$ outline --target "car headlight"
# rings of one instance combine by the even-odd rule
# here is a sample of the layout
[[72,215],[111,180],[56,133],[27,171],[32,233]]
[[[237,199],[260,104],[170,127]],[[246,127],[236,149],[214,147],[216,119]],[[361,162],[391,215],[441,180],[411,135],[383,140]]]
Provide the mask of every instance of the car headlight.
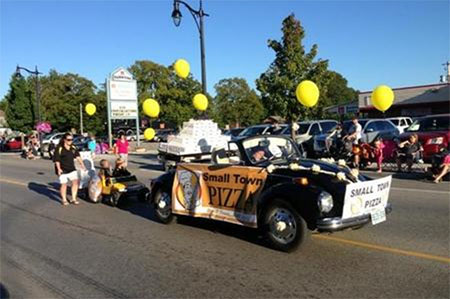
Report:
[[325,191],[323,191],[319,194],[318,199],[318,206],[320,211],[326,213],[330,211],[333,207],[333,200],[332,195]]
[[443,143],[443,137],[438,137],[430,139],[429,139],[427,143],[428,144],[434,144],[438,145]]

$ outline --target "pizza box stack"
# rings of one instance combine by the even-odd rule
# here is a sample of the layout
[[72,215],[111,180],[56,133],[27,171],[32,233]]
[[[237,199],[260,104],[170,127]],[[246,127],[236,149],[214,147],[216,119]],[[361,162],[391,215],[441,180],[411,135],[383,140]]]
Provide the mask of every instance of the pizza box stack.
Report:
[[158,151],[176,155],[185,155],[211,153],[212,149],[216,147],[225,147],[230,139],[230,137],[223,135],[218,127],[218,125],[211,120],[198,120],[190,119],[189,121],[183,123],[183,127],[179,134],[175,136],[170,136],[167,143],[160,143]]

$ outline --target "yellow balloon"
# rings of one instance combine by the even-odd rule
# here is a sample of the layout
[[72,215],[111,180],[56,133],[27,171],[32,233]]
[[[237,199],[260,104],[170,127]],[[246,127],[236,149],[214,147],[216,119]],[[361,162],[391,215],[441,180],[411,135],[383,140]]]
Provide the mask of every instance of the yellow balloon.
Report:
[[190,70],[190,66],[188,62],[186,60],[182,59],[179,59],[175,62],[174,67],[175,71],[178,76],[182,78],[187,78],[187,77],[189,74]]
[[159,104],[156,100],[152,99],[148,98],[150,99],[146,99],[143,103],[143,110],[144,112],[147,116],[155,118],[158,117],[158,116],[160,112],[160,108]]
[[89,103],[85,106],[85,110],[88,115],[93,116],[91,115],[95,114],[96,110],[96,106],[94,104],[90,103]]
[[385,85],[379,85],[373,90],[371,98],[371,102],[375,108],[379,110],[380,111],[384,112],[389,109],[392,104],[393,104],[394,98],[394,93],[391,88]]
[[152,128],[147,128],[144,132],[144,138],[147,140],[151,140],[155,137],[155,133],[156,134],[154,129]]
[[193,104],[196,109],[201,111],[205,111],[207,109],[208,105],[208,101],[207,97],[203,94],[199,93],[200,94],[196,94],[193,99]]
[[309,80],[305,80],[299,83],[296,89],[296,96],[298,101],[303,105],[307,107],[312,107],[317,104],[319,97],[320,93],[318,88],[316,84],[313,82]]

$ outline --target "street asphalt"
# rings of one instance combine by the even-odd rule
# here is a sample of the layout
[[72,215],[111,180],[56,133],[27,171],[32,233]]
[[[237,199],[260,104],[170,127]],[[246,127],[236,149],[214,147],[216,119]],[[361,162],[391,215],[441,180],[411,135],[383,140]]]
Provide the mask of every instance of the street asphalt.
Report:
[[[53,166],[50,160],[27,161],[14,154],[0,154],[0,222],[1,226],[0,279],[1,297],[22,298],[161,298],[381,298],[449,298],[450,291],[449,222],[450,183],[434,184],[415,175],[408,176],[395,174],[389,200],[395,208],[386,221],[375,226],[369,225],[357,231],[346,231],[333,234],[313,234],[307,244],[299,251],[288,254],[268,249],[251,229],[224,223],[197,219],[180,218],[170,226],[155,222],[151,207],[132,199],[126,207],[118,208],[82,201],[80,206],[60,206]],[[161,173],[154,155],[131,155],[128,167],[144,184]],[[381,175],[369,172],[374,178]]]

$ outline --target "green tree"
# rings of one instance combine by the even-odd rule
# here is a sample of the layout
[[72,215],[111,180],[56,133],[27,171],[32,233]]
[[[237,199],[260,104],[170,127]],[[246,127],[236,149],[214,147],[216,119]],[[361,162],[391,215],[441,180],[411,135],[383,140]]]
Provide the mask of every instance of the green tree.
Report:
[[260,122],[264,116],[264,109],[260,99],[256,92],[249,87],[245,79],[239,78],[231,78],[229,79],[222,79],[215,85],[216,95],[214,100],[215,106],[215,115],[217,120],[220,125],[231,124],[235,124],[239,126],[248,126]]
[[11,129],[27,133],[34,129],[35,122],[34,103],[33,98],[28,87],[27,81],[22,76],[12,76],[10,82],[10,88],[4,99],[6,103],[6,121]]
[[[198,115],[192,104],[192,99],[194,95],[201,92],[201,84],[190,75],[185,79],[179,78],[174,72],[171,66],[167,67],[148,60],[136,61],[129,69],[137,81],[139,105],[141,106],[144,100],[148,98],[153,98],[159,102],[161,108],[161,112],[159,118],[164,121],[180,126],[183,122],[188,120],[196,115]],[[210,99],[210,95],[206,96]],[[211,110],[211,106],[207,109]]]
[[[98,90],[93,82],[76,74],[69,73],[65,74],[61,74],[54,70],[51,70],[48,75],[40,78],[41,90],[41,115],[42,119],[50,122],[53,128],[63,132],[75,127],[78,131],[80,127],[80,103],[82,106],[84,131],[99,134],[104,133],[104,124],[106,121],[106,95],[104,91]],[[93,116],[89,116],[84,112],[84,108],[87,103],[92,103],[96,105],[97,111]]]
[[358,91],[357,91],[350,87],[348,87],[348,83],[346,79],[340,74],[334,71],[328,71],[326,75],[328,78],[327,92],[324,106],[330,106],[348,102],[358,99]]
[[[286,118],[292,121],[299,119],[307,119],[319,115],[324,106],[323,98],[326,96],[328,80],[326,74],[328,65],[328,61],[319,59],[315,61],[318,51],[318,47],[315,43],[307,53],[302,42],[305,36],[305,32],[299,21],[292,14],[283,20],[282,25],[282,31],[283,35],[281,41],[269,40],[268,45],[275,53],[275,58],[267,70],[256,81],[257,89],[260,90],[262,102],[269,115],[278,115]],[[304,108],[297,100],[295,94],[296,86],[302,81],[307,79],[311,80],[317,84],[321,93],[318,104],[313,108]]]

